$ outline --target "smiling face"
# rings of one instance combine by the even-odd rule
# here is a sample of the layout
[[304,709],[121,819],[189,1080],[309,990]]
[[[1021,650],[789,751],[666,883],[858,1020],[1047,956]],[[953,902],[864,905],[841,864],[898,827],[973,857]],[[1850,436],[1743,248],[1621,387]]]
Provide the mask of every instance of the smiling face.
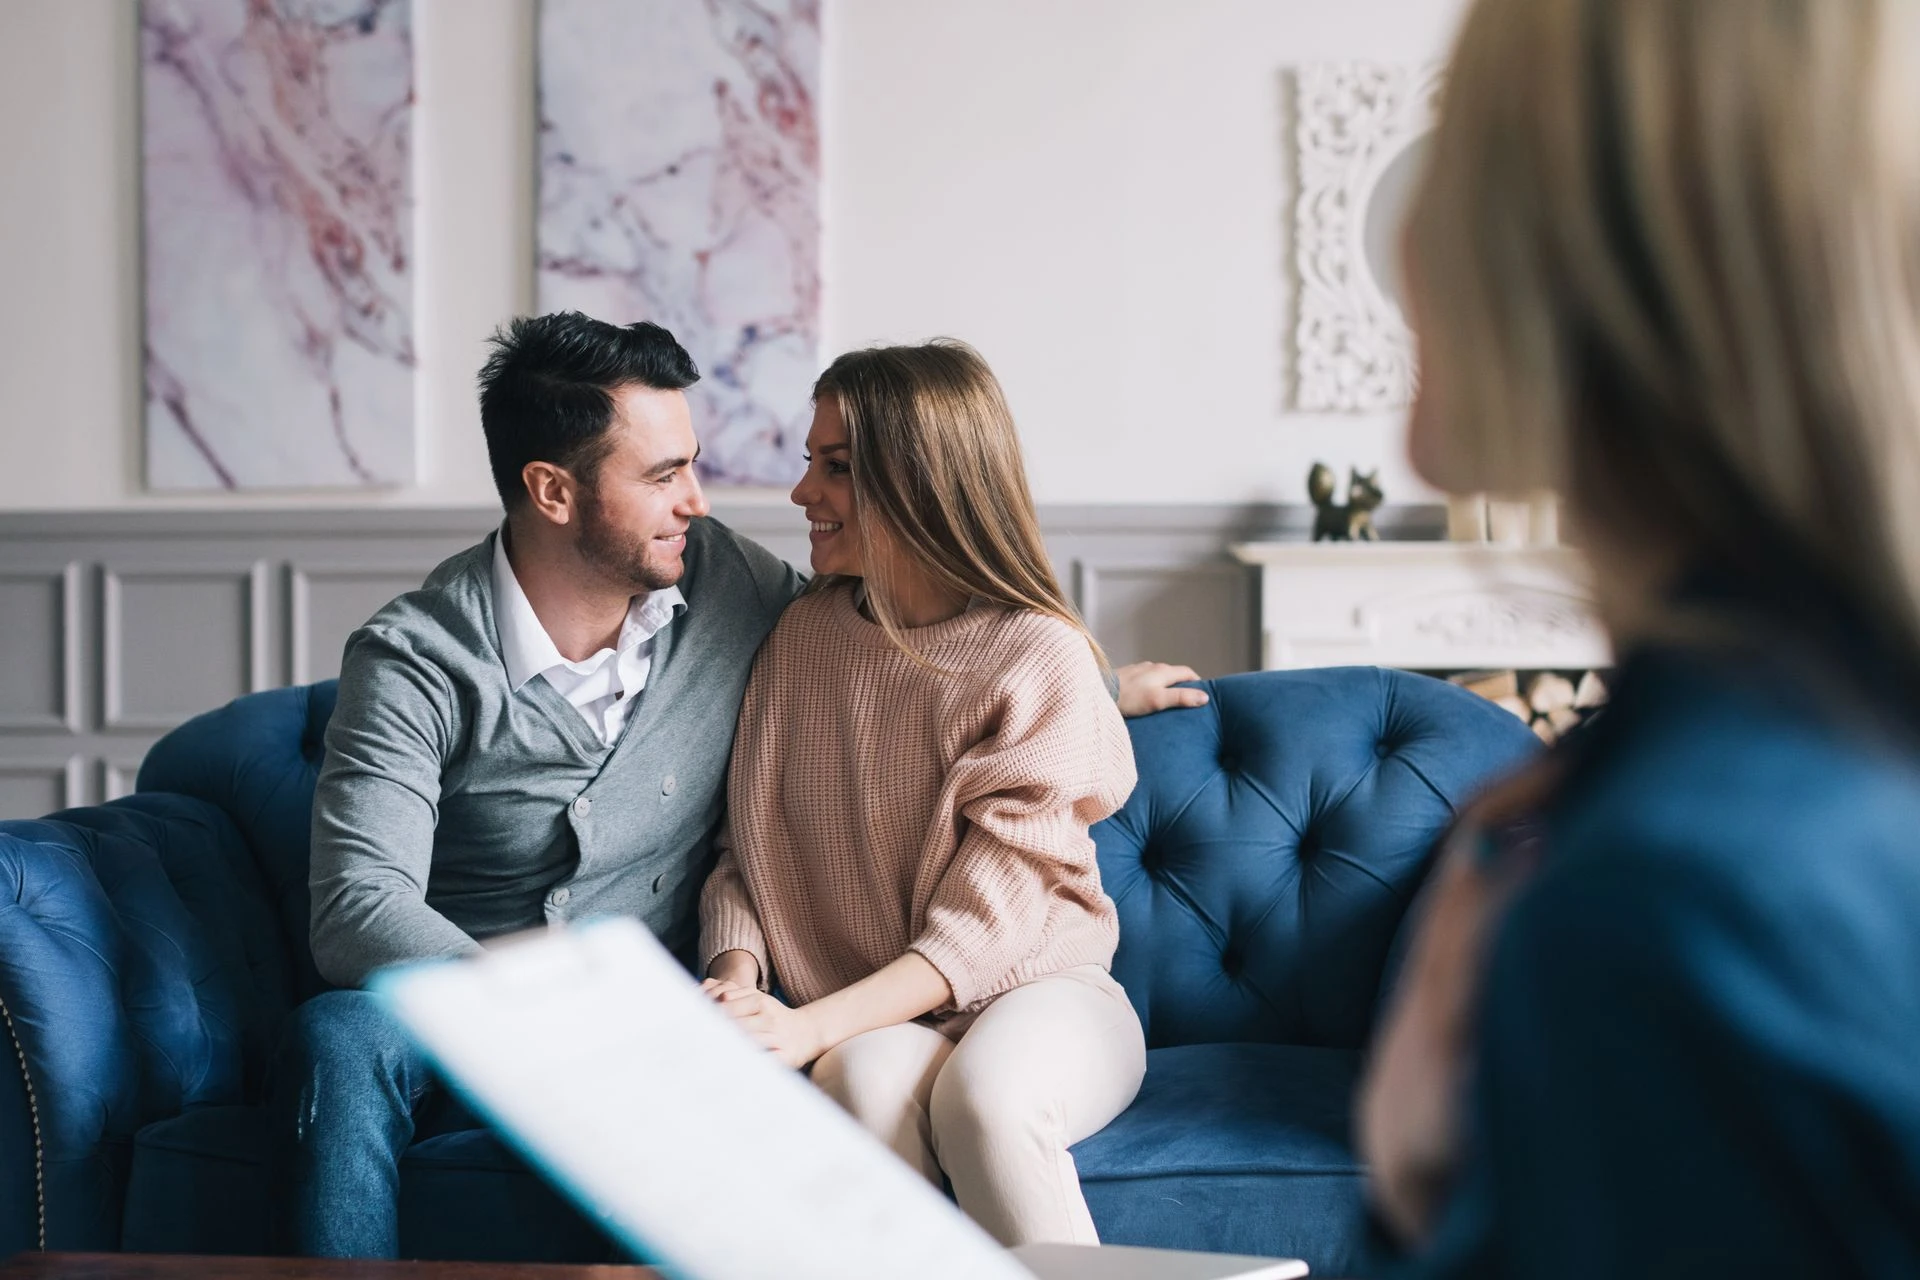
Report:
[[698,450],[684,393],[631,385],[614,391],[615,420],[610,432],[614,443],[578,496],[578,550],[592,570],[637,594],[676,585],[683,573],[686,533],[692,519],[711,510],[693,467]]
[[820,395],[807,439],[807,470],[791,493],[791,500],[804,510],[811,524],[811,567],[816,574],[864,576],[866,570],[851,477],[850,441],[836,396]]

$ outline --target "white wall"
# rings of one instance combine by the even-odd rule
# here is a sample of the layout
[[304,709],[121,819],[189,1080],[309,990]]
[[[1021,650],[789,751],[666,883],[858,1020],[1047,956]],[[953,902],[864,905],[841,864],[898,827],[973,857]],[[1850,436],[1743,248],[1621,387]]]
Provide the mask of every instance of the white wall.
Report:
[[[1299,415],[1285,410],[1287,155],[1282,71],[1297,63],[1346,58],[1405,62],[1441,56],[1463,0],[827,0],[825,340],[828,353],[859,343],[956,334],[977,344],[1001,374],[1022,425],[1040,502],[1235,502],[1299,500],[1310,461],[1381,466],[1391,500],[1422,496],[1402,461],[1398,416]],[[419,108],[416,118],[418,408],[422,483],[379,494],[153,496],[140,492],[137,51],[134,0],[0,0],[0,290],[0,510],[317,505],[477,505],[492,502],[471,387],[488,331],[532,302],[534,0],[415,0]]]
[[156,495],[142,493],[137,12],[135,0],[0,0],[0,176],[0,510],[378,505],[455,506],[494,503],[472,386],[486,336],[500,319],[532,306],[533,0],[416,0],[416,344],[421,369],[416,388],[422,483],[407,489],[375,493]]

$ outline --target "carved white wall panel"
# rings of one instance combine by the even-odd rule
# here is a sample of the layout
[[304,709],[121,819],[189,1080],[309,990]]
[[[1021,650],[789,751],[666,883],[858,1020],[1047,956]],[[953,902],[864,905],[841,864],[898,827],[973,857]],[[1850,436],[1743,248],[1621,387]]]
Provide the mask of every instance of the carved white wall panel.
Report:
[[1296,405],[1303,410],[1378,411],[1408,404],[1416,375],[1413,341],[1397,298],[1397,232],[1424,149],[1421,141],[1433,126],[1442,70],[1437,66],[1395,66],[1347,62],[1304,66],[1296,73],[1296,177],[1294,248],[1298,290],[1292,354]]

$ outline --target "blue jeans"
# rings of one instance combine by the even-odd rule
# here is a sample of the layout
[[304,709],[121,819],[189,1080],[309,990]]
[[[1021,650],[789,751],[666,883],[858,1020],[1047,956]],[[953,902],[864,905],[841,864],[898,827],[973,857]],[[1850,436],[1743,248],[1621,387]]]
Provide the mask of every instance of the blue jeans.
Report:
[[343,990],[321,994],[294,1010],[282,1035],[270,1094],[275,1245],[281,1253],[318,1257],[393,1258],[399,1254],[398,1200],[400,1155],[417,1139],[478,1124],[435,1080],[411,1038],[371,993]]

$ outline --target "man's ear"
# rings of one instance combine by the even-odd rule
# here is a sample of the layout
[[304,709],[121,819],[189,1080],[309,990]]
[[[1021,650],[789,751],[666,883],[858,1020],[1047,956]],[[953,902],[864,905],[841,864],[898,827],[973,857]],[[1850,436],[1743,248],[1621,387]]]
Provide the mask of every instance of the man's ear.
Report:
[[527,463],[521,474],[532,508],[543,518],[556,525],[566,525],[572,522],[577,509],[578,493],[576,480],[568,470],[550,462],[535,461]]

